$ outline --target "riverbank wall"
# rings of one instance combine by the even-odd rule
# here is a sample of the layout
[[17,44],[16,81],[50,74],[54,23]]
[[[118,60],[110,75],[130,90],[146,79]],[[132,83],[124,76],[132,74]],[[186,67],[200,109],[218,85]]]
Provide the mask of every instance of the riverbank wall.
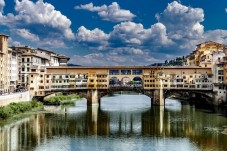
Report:
[[22,102],[30,101],[31,100],[30,97],[29,91],[25,91],[27,92],[22,92],[11,94],[5,95],[1,95],[0,98],[0,106],[5,106],[11,103],[15,103]]

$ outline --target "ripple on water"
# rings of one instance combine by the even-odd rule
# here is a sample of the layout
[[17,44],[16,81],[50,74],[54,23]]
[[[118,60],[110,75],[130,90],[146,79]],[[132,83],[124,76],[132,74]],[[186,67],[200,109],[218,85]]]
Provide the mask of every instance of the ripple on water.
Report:
[[36,148],[35,147],[35,151],[47,151],[51,150],[58,151],[82,150],[87,151],[87,150],[98,151],[103,151],[107,150],[116,151],[136,151],[151,150],[156,151],[154,150],[169,151],[174,151],[178,150],[187,151],[191,150],[196,151],[200,149],[192,142],[189,139],[185,138],[164,138],[152,137],[154,138],[146,137],[105,137],[95,136],[91,136],[89,137],[68,137],[54,138],[41,145]]

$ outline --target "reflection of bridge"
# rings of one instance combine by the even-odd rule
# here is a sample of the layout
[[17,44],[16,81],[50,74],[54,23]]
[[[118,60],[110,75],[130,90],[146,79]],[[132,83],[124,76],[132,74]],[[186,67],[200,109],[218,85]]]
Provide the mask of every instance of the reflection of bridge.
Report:
[[[213,82],[212,84],[213,77],[212,72],[210,68],[198,67],[152,67],[146,66],[138,67],[140,66],[109,67],[105,66],[103,67],[57,67],[59,68],[51,67],[46,67],[46,75],[42,76],[44,77],[43,81],[49,81],[42,84],[43,86],[33,95],[40,96],[46,96],[49,94],[56,92],[71,92],[84,94],[88,101],[88,105],[97,104],[102,96],[109,94],[116,91],[135,91],[139,93],[144,94],[148,96],[152,99],[154,104],[160,105],[164,105],[165,94],[172,94],[166,92],[180,92],[184,90],[189,93],[190,96],[195,96],[202,93],[205,98],[210,98],[214,100],[214,104],[218,102],[216,101],[221,99],[216,97],[213,92]],[[220,100],[224,102],[224,99]]]
[[[60,113],[56,114],[44,113],[33,115],[25,119],[9,125],[5,125],[4,127],[0,127],[0,151],[13,150],[30,150],[40,146],[40,145],[48,143],[50,144],[51,140],[62,138],[77,138],[82,139],[87,137],[85,136],[103,136],[107,141],[109,137],[114,138],[122,137],[127,139],[129,137],[130,139],[135,137],[143,140],[143,136],[151,138],[165,138],[163,139],[172,138],[170,139],[178,138],[176,139],[189,138],[193,142],[198,142],[197,145],[207,149],[214,149],[215,144],[220,144],[221,139],[224,143],[227,138],[222,135],[210,135],[212,134],[205,135],[204,131],[200,131],[204,129],[204,124],[200,123],[207,123],[207,115],[201,112],[199,113],[193,108],[187,107],[179,116],[174,112],[166,111],[163,106],[159,107],[153,107],[147,110],[125,114],[121,112],[117,113],[118,112],[103,111],[99,106],[94,106],[88,107],[85,111],[80,114]],[[226,144],[221,143],[223,150],[226,150]],[[214,125],[215,120],[211,120],[209,125]],[[63,144],[62,143],[58,144],[54,144],[58,146]],[[225,120],[222,125],[225,125]],[[95,137],[95,140],[99,137]]]

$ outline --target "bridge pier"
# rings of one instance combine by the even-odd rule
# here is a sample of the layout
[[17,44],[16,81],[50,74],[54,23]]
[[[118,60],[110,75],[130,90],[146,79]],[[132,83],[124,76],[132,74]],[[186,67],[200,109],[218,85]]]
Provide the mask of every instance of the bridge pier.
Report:
[[97,105],[99,104],[100,100],[98,93],[98,90],[96,89],[94,90],[87,90],[87,104],[88,106]]
[[156,89],[155,91],[154,89],[153,98],[153,105],[155,105],[164,106],[165,104],[164,100],[164,96],[163,89]]
[[99,107],[97,103],[96,105],[88,106],[87,107],[87,114],[86,119],[87,117],[86,124],[87,135],[97,135],[98,131],[98,111]]

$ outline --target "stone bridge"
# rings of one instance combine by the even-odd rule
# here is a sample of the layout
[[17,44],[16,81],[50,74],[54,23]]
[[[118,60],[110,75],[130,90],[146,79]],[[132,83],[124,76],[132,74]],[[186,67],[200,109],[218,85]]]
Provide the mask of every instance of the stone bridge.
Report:
[[[149,96],[153,104],[158,105],[164,105],[164,99],[174,93],[195,97],[201,97],[206,99],[213,104],[218,104],[221,102],[226,101],[224,91],[222,96],[220,92],[216,95],[214,94],[218,93],[214,91],[214,86],[213,80],[214,78],[212,73],[211,68],[201,67],[161,67],[139,66],[113,66],[91,67],[65,67],[47,67],[44,72],[40,81],[47,81],[40,85],[38,91],[34,91],[34,96],[46,96],[53,93],[57,92],[74,93],[78,93],[85,97],[88,101],[88,105],[97,104],[100,102],[100,98],[108,94],[111,94],[117,91],[132,91]],[[29,89],[35,90],[31,84]]]
[[206,103],[210,104],[214,104],[213,100],[215,94],[210,90],[192,90],[172,89],[162,89],[164,88],[152,90],[147,90],[142,87],[134,86],[113,86],[106,89],[87,89],[71,90],[67,90],[53,91],[47,95],[49,95],[58,92],[62,92],[65,94],[78,94],[83,97],[87,99],[87,104],[88,106],[98,104],[100,104],[101,98],[107,95],[111,95],[117,92],[134,92],[136,93],[145,95],[151,98],[151,103],[154,105],[158,105],[162,106],[165,105],[165,99],[172,96],[172,95],[177,96],[180,98],[193,99],[197,99],[195,100],[202,99],[202,98],[206,100]]

